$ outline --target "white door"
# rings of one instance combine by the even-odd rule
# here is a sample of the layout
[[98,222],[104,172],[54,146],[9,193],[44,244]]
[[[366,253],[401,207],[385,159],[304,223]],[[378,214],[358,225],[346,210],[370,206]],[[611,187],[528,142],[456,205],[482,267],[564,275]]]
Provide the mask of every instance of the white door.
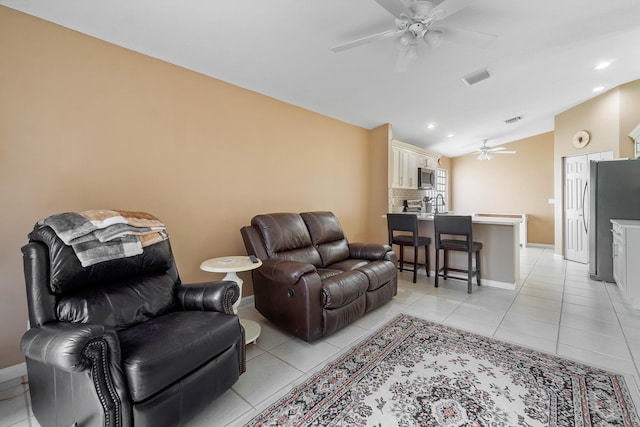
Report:
[[564,170],[565,176],[564,189],[565,199],[564,203],[565,233],[565,259],[583,263],[589,263],[588,231],[589,221],[589,207],[590,190],[589,186],[590,166],[590,161],[613,160],[613,151],[588,154],[564,158]]
[[565,259],[582,263],[587,263],[589,259],[588,245],[587,224],[586,213],[584,208],[588,195],[589,167],[588,155],[580,155],[582,156],[566,157],[564,160],[564,166],[565,176],[564,189],[565,199],[564,204],[565,216]]

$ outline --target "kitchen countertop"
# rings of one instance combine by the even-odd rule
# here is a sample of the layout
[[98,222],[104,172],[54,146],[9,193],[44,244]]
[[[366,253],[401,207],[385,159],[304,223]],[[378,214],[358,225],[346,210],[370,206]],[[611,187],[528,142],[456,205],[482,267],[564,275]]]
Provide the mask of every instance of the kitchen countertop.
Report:
[[[520,226],[523,221],[522,217],[495,216],[467,215],[472,216],[473,230],[473,240],[483,243],[481,259],[482,283],[485,285],[514,290],[520,280],[519,263],[520,253]],[[430,237],[433,243],[428,246],[431,260],[435,260],[435,243],[434,214],[407,212],[404,215],[414,215],[418,218],[419,236]],[[456,268],[466,268],[468,260],[466,254],[458,252],[449,253],[450,265]],[[413,260],[412,254],[406,254],[405,261]],[[457,212],[449,212],[441,215],[463,215]]]
[[[522,223],[524,221],[520,218],[504,217],[494,217],[472,216],[472,223],[480,224],[503,225],[514,225]],[[403,214],[412,215],[416,215],[419,221],[433,221],[434,214],[428,213],[419,213],[407,212]],[[446,213],[445,215],[453,215],[453,213]],[[384,214],[383,217],[387,217]],[[454,215],[458,215],[457,213]]]

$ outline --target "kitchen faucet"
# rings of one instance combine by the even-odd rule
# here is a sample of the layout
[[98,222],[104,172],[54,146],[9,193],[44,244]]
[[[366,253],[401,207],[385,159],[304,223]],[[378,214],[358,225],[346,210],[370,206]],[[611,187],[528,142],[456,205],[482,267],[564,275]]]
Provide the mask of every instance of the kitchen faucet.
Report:
[[434,209],[434,214],[438,214],[438,198],[441,198],[442,200],[442,205],[444,209],[445,203],[444,198],[442,194],[440,193],[438,193],[435,198]]

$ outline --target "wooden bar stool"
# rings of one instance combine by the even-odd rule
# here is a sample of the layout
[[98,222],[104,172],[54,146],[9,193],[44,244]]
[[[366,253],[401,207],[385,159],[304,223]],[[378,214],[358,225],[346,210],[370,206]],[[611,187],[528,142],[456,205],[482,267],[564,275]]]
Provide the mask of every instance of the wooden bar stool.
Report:
[[[477,285],[481,286],[480,275],[480,251],[482,248],[482,243],[473,241],[472,228],[472,216],[446,215],[434,215],[434,222],[435,241],[436,257],[436,266],[435,287],[438,287],[438,280],[440,276],[445,279],[467,280],[468,288],[468,293],[472,293],[472,276],[476,277]],[[467,270],[449,267],[448,262],[448,251],[456,251],[467,252],[468,256]],[[466,272],[468,276],[462,277],[450,276],[448,271]],[[444,250],[444,262],[441,270],[440,266],[439,250]],[[476,266],[473,270],[472,259],[474,253],[475,255]],[[448,238],[442,238],[443,235]],[[450,238],[455,236],[459,238]]]
[[[413,283],[417,282],[417,271],[419,267],[424,266],[428,277],[430,276],[429,245],[432,240],[428,237],[419,236],[418,231],[418,222],[417,215],[413,214],[397,214],[387,213],[388,231],[388,235],[389,245],[400,245],[400,255],[399,270],[403,272],[404,264],[404,246],[414,246],[414,256],[413,269],[407,271],[413,271]],[[419,264],[418,259],[418,248],[422,246],[425,248],[425,264]],[[404,233],[404,234],[394,234],[396,231]],[[405,234],[408,232],[412,234]]]

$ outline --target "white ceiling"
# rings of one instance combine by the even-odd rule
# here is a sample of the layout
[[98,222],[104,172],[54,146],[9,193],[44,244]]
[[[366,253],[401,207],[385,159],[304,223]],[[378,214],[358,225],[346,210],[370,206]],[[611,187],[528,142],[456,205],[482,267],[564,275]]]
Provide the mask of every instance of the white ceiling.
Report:
[[[444,41],[436,50],[421,46],[420,57],[403,73],[394,72],[396,50],[392,38],[334,54],[330,47],[395,27],[394,17],[373,0],[0,0],[1,4],[133,50],[367,129],[392,122],[394,138],[452,157],[477,149],[485,137],[491,146],[553,130],[554,115],[597,95],[592,88],[603,85],[607,89],[640,78],[640,0],[479,0],[443,21],[445,25],[497,35],[497,39],[485,50]],[[469,87],[460,78],[486,66],[492,78]],[[594,67],[603,60],[613,61],[610,67],[599,71]],[[521,115],[519,123],[508,125],[504,120]],[[427,130],[425,124],[436,123],[435,129]]]

